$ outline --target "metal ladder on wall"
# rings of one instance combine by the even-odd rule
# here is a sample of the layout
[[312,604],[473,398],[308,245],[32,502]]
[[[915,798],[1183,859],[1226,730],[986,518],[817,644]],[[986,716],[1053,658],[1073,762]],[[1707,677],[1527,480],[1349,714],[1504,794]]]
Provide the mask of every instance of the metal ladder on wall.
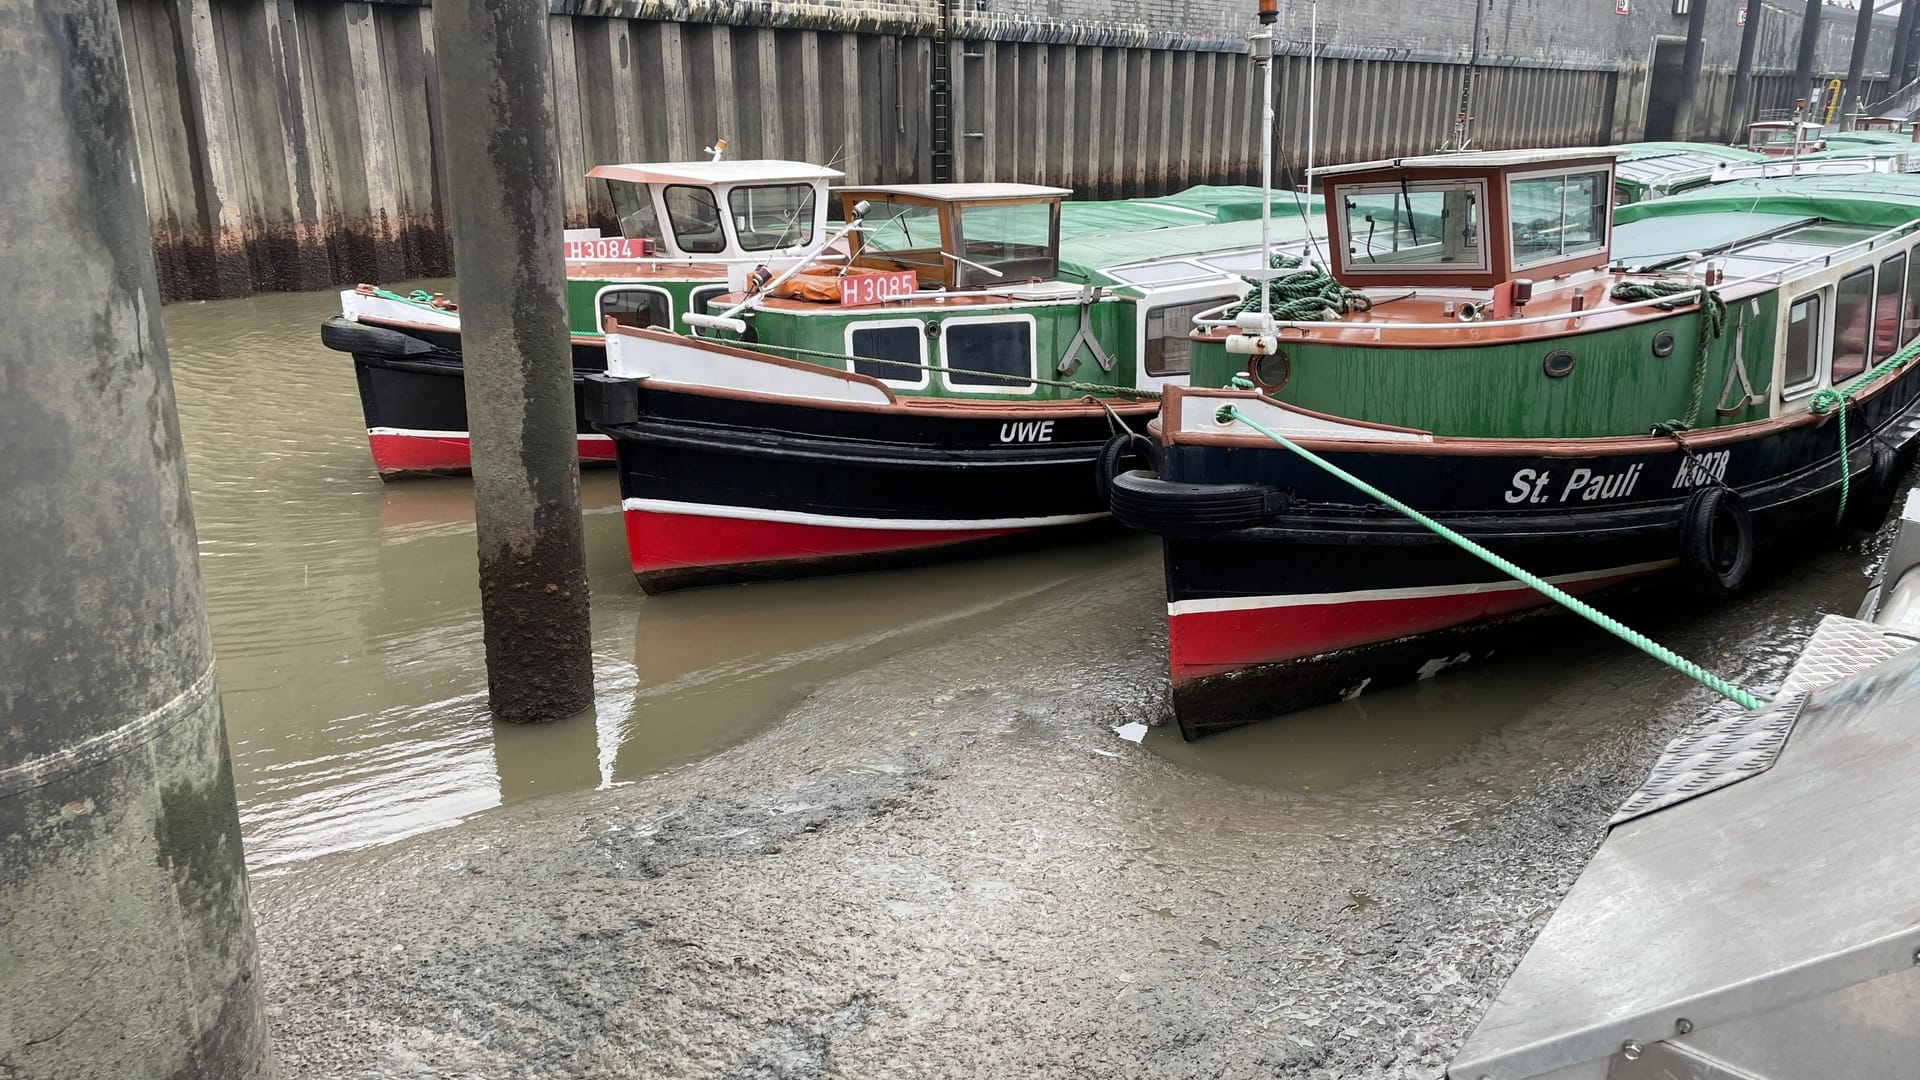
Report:
[[932,179],[938,184],[952,181],[952,144],[950,32],[954,0],[941,0],[933,39],[931,103]]

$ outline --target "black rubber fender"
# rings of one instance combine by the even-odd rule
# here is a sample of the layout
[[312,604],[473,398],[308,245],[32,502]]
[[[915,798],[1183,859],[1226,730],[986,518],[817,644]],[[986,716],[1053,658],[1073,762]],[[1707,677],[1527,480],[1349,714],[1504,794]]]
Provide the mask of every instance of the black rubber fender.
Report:
[[1681,518],[1679,563],[1683,575],[1690,586],[1707,595],[1726,596],[1737,592],[1743,587],[1753,568],[1756,554],[1754,529],[1750,515],[1740,495],[1730,488],[1717,486],[1697,490],[1685,504]]
[[336,315],[325,320],[321,327],[321,340],[328,348],[338,351],[372,356],[411,357],[434,351],[435,346],[424,340],[390,328],[367,325]]
[[1116,518],[1128,527],[1151,533],[1183,535],[1238,529],[1267,521],[1284,508],[1286,497],[1270,488],[1254,484],[1198,484],[1164,480],[1152,470],[1132,470],[1116,474],[1110,485],[1110,506]]
[[1124,431],[1113,435],[1103,445],[1096,458],[1094,478],[1097,492],[1102,503],[1110,503],[1112,480],[1121,473],[1138,469],[1157,470],[1159,463],[1156,444],[1146,436]]
[[1901,478],[1899,455],[1883,443],[1875,439],[1869,445],[1871,463],[1868,469],[1850,477],[1848,502],[1842,518],[1844,526],[1862,533],[1870,534],[1877,531],[1890,513],[1898,491]]

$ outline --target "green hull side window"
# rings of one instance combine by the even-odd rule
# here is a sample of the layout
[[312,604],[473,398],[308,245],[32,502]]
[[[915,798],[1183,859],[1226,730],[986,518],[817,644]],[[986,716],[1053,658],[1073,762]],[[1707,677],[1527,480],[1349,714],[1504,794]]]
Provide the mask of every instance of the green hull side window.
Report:
[[1813,294],[1795,301],[1789,311],[1783,382],[1783,388],[1789,392],[1813,381],[1818,371],[1818,354],[1820,342],[1821,298],[1819,294]]
[[1836,384],[1858,375],[1867,368],[1869,345],[1873,338],[1873,314],[1874,272],[1870,266],[1842,277],[1836,292],[1835,324],[1831,381]]
[[1903,253],[1885,260],[1880,264],[1875,302],[1875,332],[1873,342],[1873,358],[1876,363],[1892,355],[1903,342],[1906,332],[1902,309],[1908,255]]

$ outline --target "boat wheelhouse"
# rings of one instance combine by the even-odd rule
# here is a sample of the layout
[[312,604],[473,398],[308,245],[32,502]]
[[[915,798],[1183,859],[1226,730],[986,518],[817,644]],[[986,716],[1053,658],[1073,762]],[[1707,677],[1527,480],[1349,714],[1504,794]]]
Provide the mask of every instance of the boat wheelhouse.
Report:
[[[581,377],[606,368],[601,320],[611,317],[625,325],[685,329],[684,318],[759,264],[779,266],[812,251],[827,228],[828,182],[842,175],[838,170],[778,159],[598,165],[586,175],[605,184],[621,232],[609,237],[597,229],[568,230],[565,240],[566,296],[577,397]],[[329,347],[352,353],[374,465],[382,478],[465,472],[469,463],[459,311],[443,297],[421,293],[405,295],[363,284],[341,293],[341,315],[323,324],[322,339]],[[612,445],[577,419],[579,454],[584,465],[610,462]]]
[[1789,156],[1821,151],[1827,148],[1825,140],[1831,129],[1827,125],[1804,121],[1772,120],[1752,123],[1747,128],[1746,149],[1772,157]]
[[609,323],[607,373],[590,379],[589,416],[615,444],[632,567],[649,593],[706,584],[859,569],[928,560],[1068,535],[1109,516],[1096,478],[1141,454],[1137,432],[1155,411],[1154,394],[1187,378],[1193,315],[1239,295],[1259,260],[1259,222],[1198,225],[1059,241],[1063,190],[1015,183],[851,187],[838,191],[850,244],[847,263],[801,267],[710,303],[691,337]]
[[1202,313],[1190,387],[1169,389],[1153,427],[1161,467],[1115,478],[1111,505],[1123,522],[1163,535],[1175,712],[1188,737],[1434,675],[1521,633],[1546,600],[1295,451],[1303,449],[1570,592],[1585,593],[1677,575],[1709,595],[1740,590],[1754,567],[1819,537],[1876,525],[1887,509],[1919,424],[1911,359],[1920,346],[1920,179],[1898,174],[1746,182],[1610,210],[1611,154],[1574,150],[1413,158],[1324,170],[1334,247],[1327,275],[1305,266],[1290,287],[1318,286],[1320,312],[1263,320],[1253,311]]

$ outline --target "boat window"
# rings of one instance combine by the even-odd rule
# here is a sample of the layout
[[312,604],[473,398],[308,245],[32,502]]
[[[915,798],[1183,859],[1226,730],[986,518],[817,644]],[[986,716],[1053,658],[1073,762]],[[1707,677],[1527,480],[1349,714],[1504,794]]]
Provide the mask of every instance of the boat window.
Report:
[[1510,177],[1507,189],[1511,250],[1514,269],[1548,263],[1605,249],[1608,212],[1606,200],[1608,170],[1599,169],[1570,173],[1532,174]]
[[651,239],[659,244],[664,240],[650,192],[646,186],[628,181],[608,180],[610,195],[623,237]]
[[1869,345],[1873,338],[1873,319],[1874,273],[1870,266],[1842,277],[1836,292],[1831,382],[1835,384],[1858,375],[1867,368]]
[[1055,277],[1057,260],[1056,236],[1058,203],[1051,201],[962,205],[958,212],[959,248],[955,253],[965,259],[955,263],[955,281],[958,288],[980,288]]
[[860,255],[888,266],[924,270],[935,275],[945,275],[939,209],[935,205],[887,200],[870,200],[871,205],[863,220],[860,235]]
[[1817,293],[1795,301],[1789,311],[1782,387],[1789,390],[1804,384],[1810,384],[1817,375],[1820,340],[1821,298]]
[[708,313],[708,305],[710,301],[719,296],[723,295],[729,290],[724,286],[708,285],[695,288],[689,293],[688,311],[695,313]]
[[687,186],[670,186],[665,189],[664,199],[669,220],[678,246],[688,253],[716,253],[725,250],[727,243],[720,212],[712,191],[706,188]]
[[1902,335],[1902,345],[1912,342],[1916,337],[1920,337],[1920,259],[1915,259],[1916,265],[1907,283],[1905,310],[1905,323]]
[[1875,331],[1873,349],[1873,361],[1877,363],[1892,355],[1904,342],[1905,335],[1903,311],[1906,266],[1909,258],[1903,253],[1882,261],[1878,273],[1878,284],[1874,303],[1875,315]]
[[1764,147],[1789,147],[1795,142],[1796,130],[1792,127],[1778,127],[1764,128],[1756,127],[1750,129],[1750,146],[1757,149]]
[[1335,189],[1343,209],[1344,268],[1351,271],[1425,269],[1470,271],[1488,269],[1480,235],[1480,208],[1484,200],[1484,181],[1432,181],[1418,183],[1343,186]]
[[606,317],[612,316],[619,325],[641,328],[652,327],[672,329],[670,295],[663,290],[647,287],[606,288],[599,295],[599,321],[603,326]]
[[1193,318],[1207,303],[1156,306],[1147,312],[1145,326],[1144,363],[1147,374],[1157,377],[1186,374],[1191,370]]
[[[942,354],[943,378],[948,388],[970,392],[1029,394],[1034,393],[1034,384],[1022,381],[1034,374],[1034,321],[1029,315],[1010,319],[950,319],[942,324]],[[994,375],[1018,376],[1018,379],[999,378]]]
[[[850,370],[897,386],[924,387],[927,383],[927,372],[924,367],[926,359],[924,326],[918,321],[857,324],[848,326],[847,336]],[[879,362],[889,360],[902,363]]]
[[811,243],[814,239],[815,193],[813,184],[762,185],[732,188],[727,197],[741,248],[748,251],[763,251]]

